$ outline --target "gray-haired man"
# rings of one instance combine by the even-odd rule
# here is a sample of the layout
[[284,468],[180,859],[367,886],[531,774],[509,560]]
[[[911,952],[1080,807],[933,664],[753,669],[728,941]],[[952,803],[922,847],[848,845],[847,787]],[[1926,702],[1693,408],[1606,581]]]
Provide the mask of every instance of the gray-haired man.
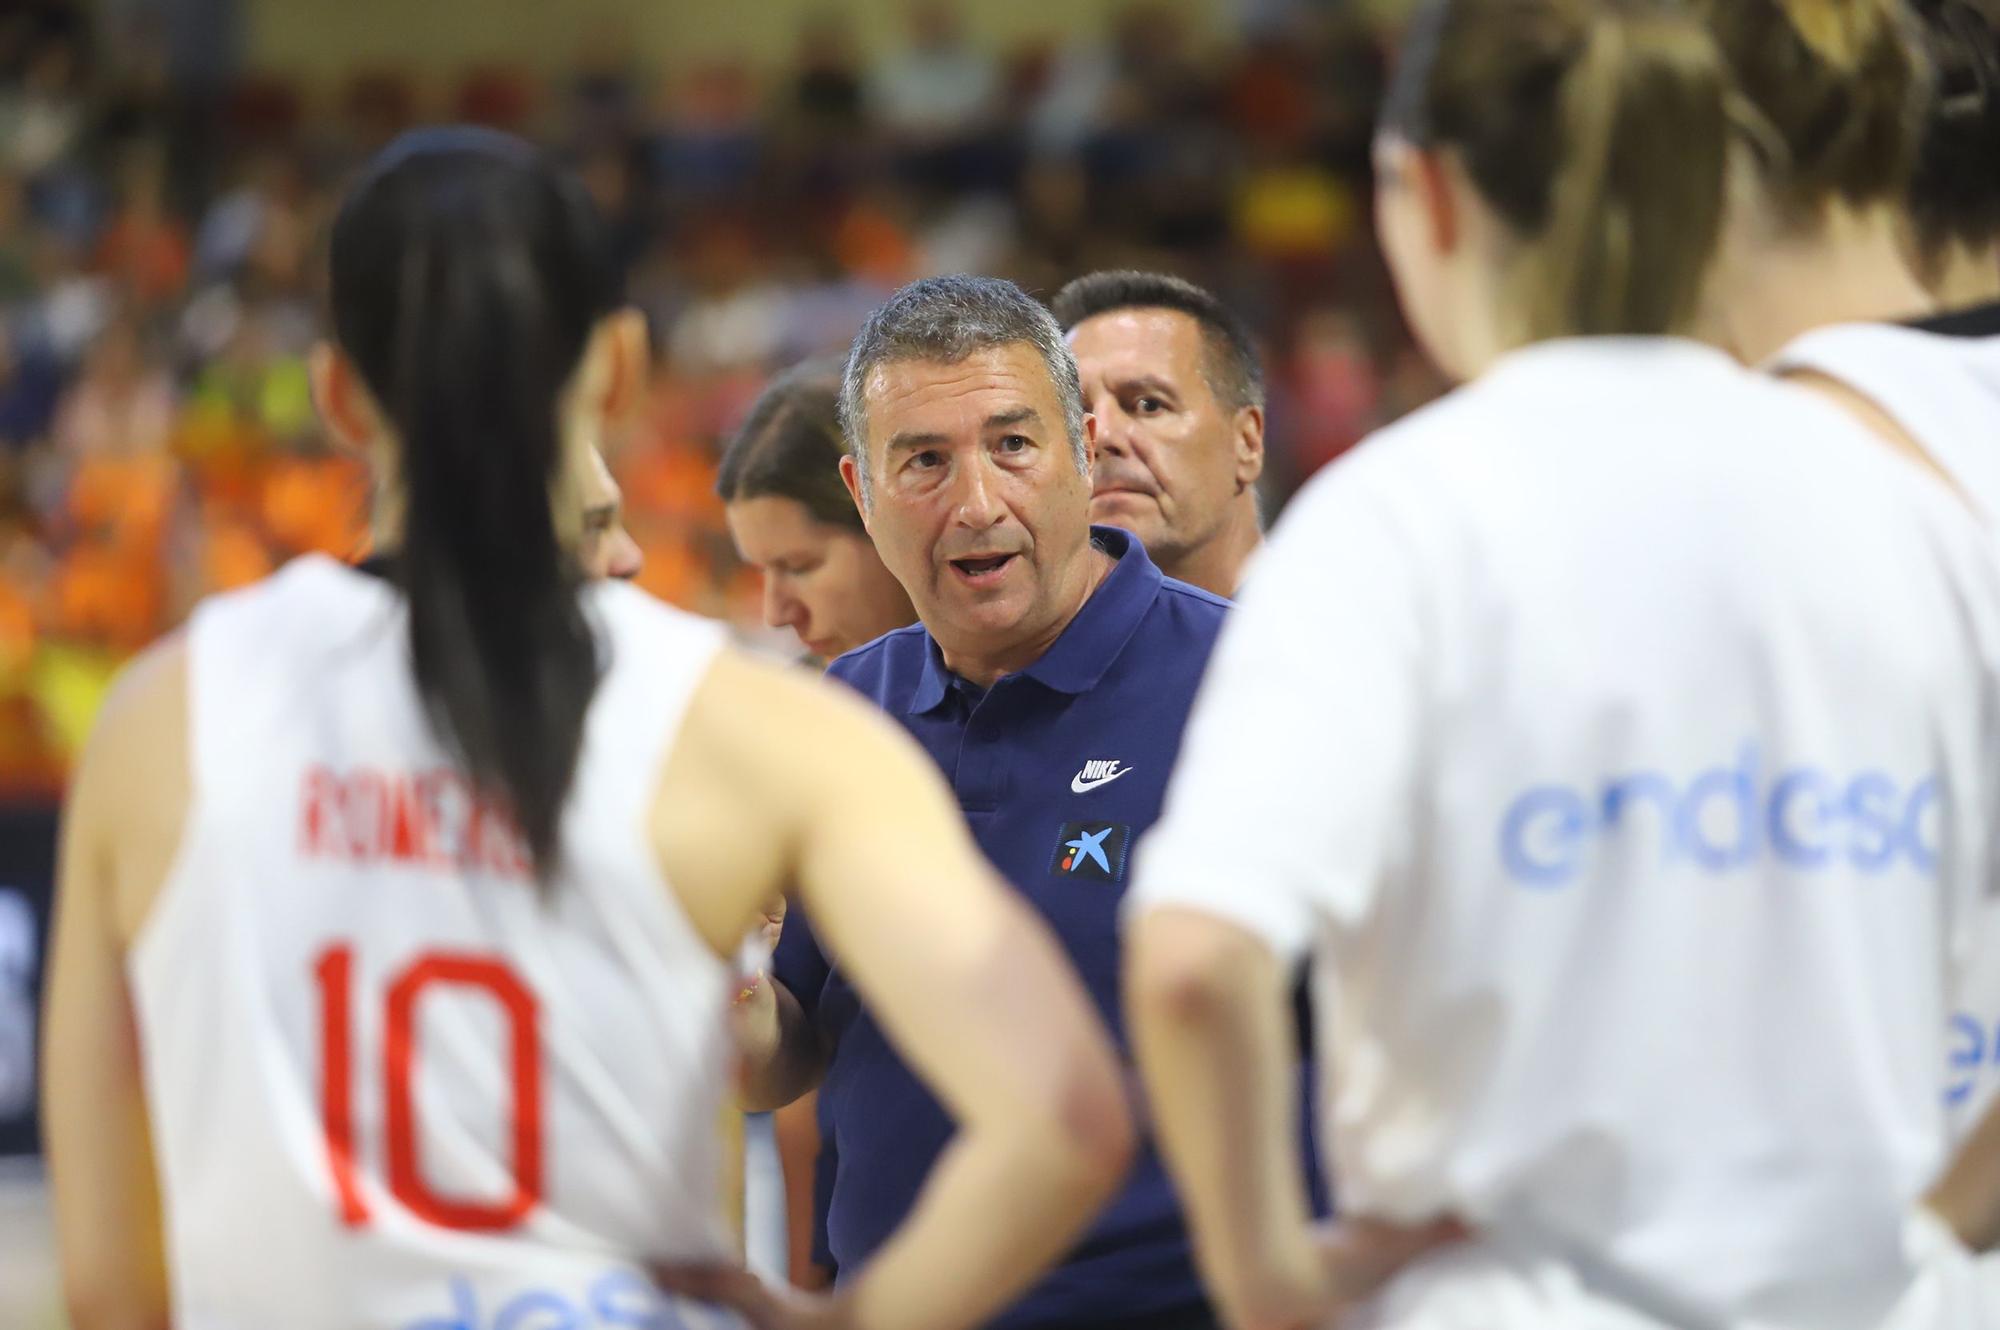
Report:
[[[1050,314],[1009,282],[955,276],[905,287],[871,318],[852,348],[842,401],[851,454],[841,467],[884,561],[908,591],[922,621],[838,659],[830,671],[903,723],[946,772],[983,851],[1056,931],[1114,1031],[1120,1027],[1117,914],[1131,843],[1155,821],[1193,694],[1227,609],[1221,598],[1165,578],[1126,532],[1088,525],[1095,423],[1084,411],[1075,362]],[[775,1105],[824,1076],[821,1113],[838,1157],[826,1229],[840,1268],[863,1262],[913,1204],[953,1129],[949,1116],[904,1068],[883,1033],[797,911],[787,921],[775,965],[775,1012],[753,1057],[753,1098]],[[1197,1280],[1175,1195],[1156,1155],[1143,1150],[1124,1191],[1068,1261],[996,1326],[1178,1330],[1216,1325]]]

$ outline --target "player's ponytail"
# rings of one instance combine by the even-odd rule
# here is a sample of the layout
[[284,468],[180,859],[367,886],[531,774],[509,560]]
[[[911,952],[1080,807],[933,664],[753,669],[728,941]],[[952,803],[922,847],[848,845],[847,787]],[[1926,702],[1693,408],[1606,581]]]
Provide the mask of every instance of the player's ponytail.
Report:
[[2000,54],[2000,11],[1983,10],[1969,0],[1916,0],[1912,6],[1933,77],[1909,189],[1909,207],[1919,250],[1930,269],[1955,245],[1975,252],[2000,250]]
[[1506,304],[1519,342],[1573,335],[1652,334],[1683,331],[1692,324],[1721,233],[1728,140],[1726,77],[1712,40],[1696,18],[1672,0],[1434,0],[1417,20],[1386,111],[1384,128],[1420,147],[1455,149],[1475,187],[1518,236]]
[[414,676],[432,725],[479,787],[505,800],[544,878],[556,860],[561,812],[579,754],[584,716],[600,674],[598,644],[579,602],[580,571],[560,543],[550,498],[563,462],[562,426],[566,390],[596,324],[617,305],[617,285],[596,219],[582,193],[523,144],[501,135],[462,130],[419,132],[388,151],[346,201],[334,225],[331,243],[331,296],[336,336],[382,406],[395,435],[405,520],[390,566],[407,597]]
[[1901,0],[1695,0],[1715,36],[1741,96],[1754,111],[1759,132],[1745,136],[1783,225],[1810,228],[1836,202],[1856,207],[1900,203],[1914,164],[1929,74]]

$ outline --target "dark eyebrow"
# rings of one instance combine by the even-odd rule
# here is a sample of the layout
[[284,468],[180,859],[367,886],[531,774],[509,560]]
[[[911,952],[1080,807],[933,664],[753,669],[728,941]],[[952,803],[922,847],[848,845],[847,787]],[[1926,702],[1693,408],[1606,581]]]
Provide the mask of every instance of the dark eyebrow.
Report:
[[902,451],[940,446],[948,441],[946,435],[935,432],[899,432],[891,437],[886,446],[886,453],[891,454]]
[[1130,393],[1144,393],[1177,398],[1178,394],[1172,385],[1155,375],[1141,375],[1121,380],[1109,385],[1119,395]]
[[[949,442],[948,436],[938,432],[911,432],[895,433],[886,443],[885,454],[924,448],[938,447]],[[1042,418],[1039,411],[1032,406],[1022,406],[1006,411],[997,413],[986,418],[982,425],[983,431],[992,431],[1028,423],[1041,424]]]
[[1009,411],[989,416],[984,423],[984,428],[989,431],[1030,423],[1042,423],[1039,411],[1031,406],[1023,406]]

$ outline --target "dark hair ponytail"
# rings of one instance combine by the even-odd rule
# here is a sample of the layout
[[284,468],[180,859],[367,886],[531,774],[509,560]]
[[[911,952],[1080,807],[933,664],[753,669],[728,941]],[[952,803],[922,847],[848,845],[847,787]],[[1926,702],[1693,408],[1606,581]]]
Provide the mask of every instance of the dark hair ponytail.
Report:
[[407,597],[414,676],[432,725],[478,786],[506,801],[544,879],[557,858],[561,813],[581,748],[583,719],[600,674],[599,646],[579,603],[581,572],[559,542],[550,496],[563,461],[561,421],[565,391],[598,321],[618,306],[617,282],[601,226],[580,190],[519,140],[482,130],[431,130],[408,135],[385,151],[344,201],[331,236],[331,305],[336,337],[373,392],[396,432],[406,513],[392,574]]

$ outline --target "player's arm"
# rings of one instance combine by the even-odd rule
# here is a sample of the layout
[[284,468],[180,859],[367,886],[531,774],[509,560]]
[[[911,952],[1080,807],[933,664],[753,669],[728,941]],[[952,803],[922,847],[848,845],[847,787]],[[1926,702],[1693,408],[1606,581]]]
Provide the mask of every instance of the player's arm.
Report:
[[1183,1199],[1201,1269],[1225,1320],[1234,1327],[1316,1326],[1451,1228],[1315,1227],[1305,1186],[1291,1028],[1290,966],[1330,929],[1354,926],[1372,910],[1409,825],[1422,717],[1424,634],[1418,591],[1405,574],[1412,558],[1378,502],[1354,491],[1344,475],[1327,477],[1301,496],[1253,567],[1201,687],[1159,824],[1141,844],[1126,913],[1125,1009],[1162,1154]]
[[1290,1010],[1286,967],[1263,941],[1225,920],[1192,910],[1165,908],[1142,914],[1128,931],[1126,998],[1129,1027],[1161,1148],[1180,1187],[1211,1291],[1232,1326],[1281,1326],[1295,1319],[1272,1314],[1301,1289],[1314,1299],[1322,1277],[1300,1161],[1295,1062],[1285,1018]]
[[2000,1100],[1994,1101],[1973,1131],[1963,1140],[1946,1170],[1927,1198],[1928,1205],[1970,1250],[1983,1253],[2000,1249]]
[[[900,1051],[960,1126],[904,1224],[838,1295],[840,1317],[867,1330],[949,1330],[983,1324],[1064,1252],[1122,1179],[1133,1147],[1128,1113],[1107,1033],[1046,927],[996,879],[977,852],[938,774],[915,745],[857,699],[829,685],[731,655],[717,662],[694,699],[662,793],[662,857],[699,927],[724,952],[774,887],[796,881],[818,932]],[[673,808],[676,788],[698,802]]]
[[72,778],[63,818],[43,1058],[43,1117],[64,1291],[74,1330],[165,1330],[170,1320],[162,1214],[146,1108],[132,999],[124,979],[120,892],[132,890],[132,877],[156,870],[161,854],[129,843],[160,834],[163,819],[176,824],[166,835],[177,838],[174,780],[153,780],[163,766],[185,765],[185,656],[176,644],[143,657],[118,684]]

